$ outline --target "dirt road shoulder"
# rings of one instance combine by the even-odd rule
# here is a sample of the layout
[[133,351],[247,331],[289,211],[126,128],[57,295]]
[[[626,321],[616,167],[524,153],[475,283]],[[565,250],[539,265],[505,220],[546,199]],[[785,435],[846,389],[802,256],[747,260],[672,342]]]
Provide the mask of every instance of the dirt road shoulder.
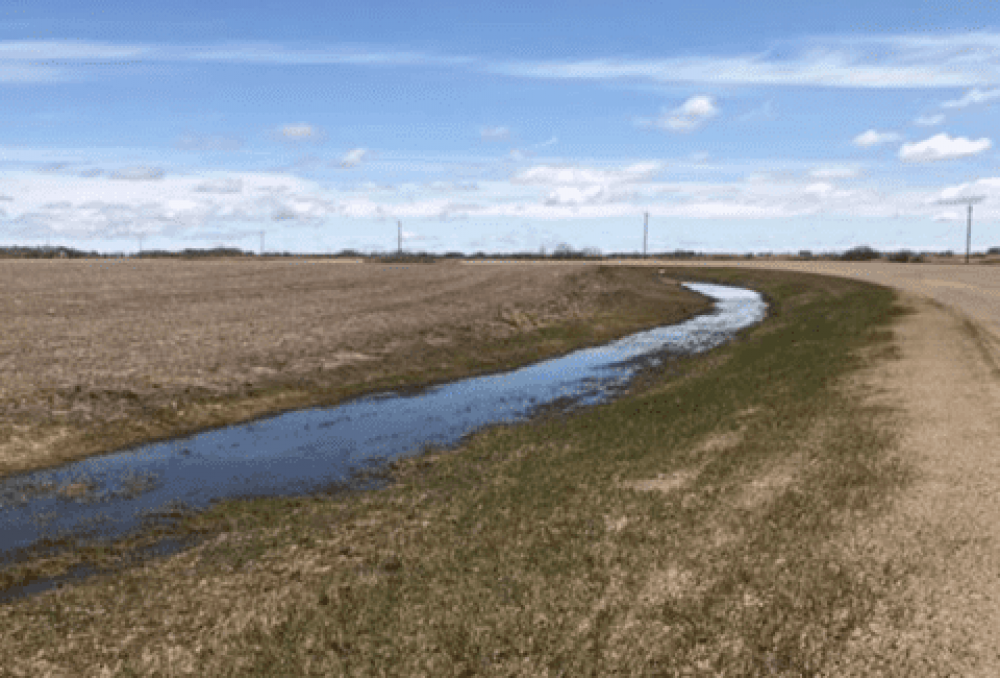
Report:
[[904,293],[902,298],[916,313],[900,318],[895,329],[898,360],[879,361],[858,376],[871,401],[899,408],[903,415],[898,455],[915,471],[915,481],[876,524],[855,526],[842,544],[851,559],[873,559],[884,564],[895,562],[908,572],[895,604],[887,607],[863,630],[856,630],[843,657],[836,661],[827,675],[937,675],[1000,676],[1000,422],[1000,372],[992,336],[963,315],[932,300]]

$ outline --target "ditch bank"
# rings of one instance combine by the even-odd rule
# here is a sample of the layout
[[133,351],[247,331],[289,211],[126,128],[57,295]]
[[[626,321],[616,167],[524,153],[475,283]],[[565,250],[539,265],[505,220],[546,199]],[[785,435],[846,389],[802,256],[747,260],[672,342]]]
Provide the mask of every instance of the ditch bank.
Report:
[[[59,563],[61,553],[105,552],[110,543],[131,537],[141,551],[164,555],[192,543],[174,534],[181,519],[224,500],[290,496],[379,487],[378,476],[385,463],[430,448],[449,448],[487,426],[512,424],[605,402],[624,392],[638,374],[673,357],[706,353],[766,317],[767,303],[753,290],[695,282],[684,287],[714,300],[714,310],[681,323],[636,333],[601,346],[584,349],[506,372],[470,378],[404,393],[380,393],[366,396],[329,408],[312,408],[74,462],[63,467],[9,477],[0,481],[0,564],[12,565],[0,600],[37,592],[67,579],[66,575],[41,577],[15,564],[48,559]],[[81,577],[93,573],[93,567],[84,561],[73,566]]]

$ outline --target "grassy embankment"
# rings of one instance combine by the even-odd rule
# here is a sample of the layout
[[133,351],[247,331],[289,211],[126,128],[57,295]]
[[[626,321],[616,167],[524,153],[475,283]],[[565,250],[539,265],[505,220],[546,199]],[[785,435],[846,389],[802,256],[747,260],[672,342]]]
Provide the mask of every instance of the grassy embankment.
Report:
[[668,270],[671,276],[750,285],[767,293],[775,313],[765,324],[706,356],[669,362],[642,380],[628,397],[584,412],[483,432],[457,451],[438,452],[394,464],[395,485],[371,494],[228,503],[192,520],[192,524],[227,528],[217,538],[169,561],[1,608],[0,664],[18,676],[60,666],[69,675],[96,675],[102,665],[113,675],[532,675],[812,675],[834,659],[843,642],[885,603],[904,572],[847,560],[835,546],[838,535],[881,510],[907,479],[906,469],[892,456],[894,414],[862,404],[843,379],[867,360],[892,358],[890,322],[901,311],[889,290],[851,281],[779,271]]

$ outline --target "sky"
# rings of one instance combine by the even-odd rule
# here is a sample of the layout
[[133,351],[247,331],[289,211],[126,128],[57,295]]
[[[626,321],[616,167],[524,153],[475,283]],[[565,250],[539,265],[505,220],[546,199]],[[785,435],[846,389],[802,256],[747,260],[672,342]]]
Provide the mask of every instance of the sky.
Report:
[[647,213],[649,251],[759,252],[838,251],[864,244],[880,249],[965,250],[967,202],[974,201],[973,250],[1000,245],[1000,171],[996,107],[1000,102],[1000,4],[992,2],[741,2],[706,0],[696,3],[518,0],[501,2],[266,1],[137,3],[6,0],[0,7],[0,245],[60,245],[106,252],[227,246],[266,251],[317,252],[396,250],[400,222],[406,251],[550,252],[561,244],[610,252],[640,252]]

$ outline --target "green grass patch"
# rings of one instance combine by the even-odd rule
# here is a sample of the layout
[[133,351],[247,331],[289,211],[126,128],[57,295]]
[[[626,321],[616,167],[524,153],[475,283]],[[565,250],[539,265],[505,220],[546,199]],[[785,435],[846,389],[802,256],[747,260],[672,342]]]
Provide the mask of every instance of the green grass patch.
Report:
[[[889,452],[895,439],[892,412],[865,405],[840,387],[844,376],[865,364],[858,354],[889,343],[891,322],[899,312],[892,291],[854,281],[764,270],[667,270],[678,278],[750,286],[766,294],[773,307],[769,321],[705,356],[675,360],[644,376],[628,397],[578,413],[484,431],[458,450],[436,451],[392,464],[393,486],[373,493],[225,503],[191,519],[191,525],[215,525],[217,539],[144,572],[134,571],[0,609],[0,624],[10,631],[0,664],[30,668],[35,656],[81,674],[103,663],[119,675],[173,675],[189,670],[200,675],[548,675],[814,675],[835,657],[853,631],[863,626],[904,573],[847,561],[833,544],[850,525],[877,515],[908,480],[908,472]],[[71,648],[64,636],[71,628],[84,637]]]

